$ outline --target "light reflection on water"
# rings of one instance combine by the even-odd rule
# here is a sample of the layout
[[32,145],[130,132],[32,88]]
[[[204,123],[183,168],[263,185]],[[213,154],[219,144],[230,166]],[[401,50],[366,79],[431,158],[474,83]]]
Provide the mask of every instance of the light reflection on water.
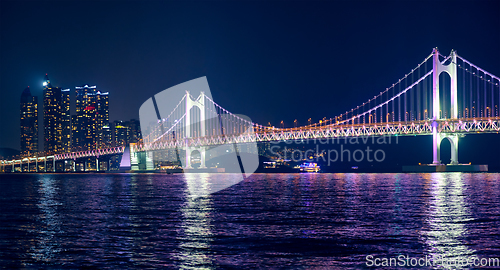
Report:
[[[428,253],[431,258],[442,258],[448,261],[460,261],[460,259],[467,259],[476,253],[476,250],[468,248],[465,243],[468,232],[465,224],[474,219],[465,200],[467,188],[464,182],[464,177],[457,172],[452,174],[431,174],[431,195],[429,205],[429,215],[427,219],[429,223],[429,230],[423,232],[428,246]],[[438,263],[443,265],[443,262]]]
[[210,245],[212,241],[211,222],[212,215],[213,210],[209,193],[210,185],[210,174],[184,174],[185,179],[187,184],[187,188],[184,193],[185,201],[181,209],[183,219],[181,227],[182,231],[178,238],[180,251],[178,257],[181,262],[180,269],[212,269],[212,259],[210,256]]
[[48,262],[53,259],[62,250],[55,239],[57,234],[61,233],[61,220],[60,222],[58,207],[62,205],[59,201],[58,195],[59,189],[55,180],[50,177],[43,176],[38,179],[39,189],[38,191],[40,195],[37,206],[42,213],[37,217],[39,225],[33,229],[32,233],[36,234],[34,245],[30,247],[28,254],[37,261]]
[[169,175],[155,174],[48,174],[0,175],[0,200],[2,207],[0,214],[0,265],[9,268],[60,268],[64,269],[87,268],[119,269],[130,268],[216,269],[221,268],[351,268],[364,267],[366,254],[380,257],[440,255],[449,258],[459,258],[473,255],[491,257],[500,253],[500,200],[500,174],[477,174],[439,173],[435,174],[256,174],[242,182],[213,194],[220,186],[239,181],[234,175],[190,174]]

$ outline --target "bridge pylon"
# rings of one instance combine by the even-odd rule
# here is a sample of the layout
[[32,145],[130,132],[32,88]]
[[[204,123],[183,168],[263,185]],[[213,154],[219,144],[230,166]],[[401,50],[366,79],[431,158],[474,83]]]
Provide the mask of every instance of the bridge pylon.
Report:
[[458,117],[457,82],[456,53],[453,49],[451,52],[451,61],[449,64],[445,65],[440,62],[438,49],[434,47],[433,54],[433,121],[432,125],[433,145],[433,165],[441,165],[440,154],[440,145],[443,139],[448,139],[451,144],[451,164],[453,165],[458,164],[458,141],[459,135],[455,134],[443,134],[439,132],[439,120],[441,120],[440,109],[440,92],[439,77],[442,72],[446,72],[450,77],[451,82],[450,105],[451,119],[457,119]]
[[194,123],[191,123],[191,109],[194,107],[198,107],[200,110],[200,115],[199,119],[200,125],[200,132],[199,137],[206,137],[205,126],[206,121],[205,108],[205,95],[203,91],[200,92],[200,94],[196,100],[192,99],[188,91],[186,90],[185,108],[186,112],[185,130],[186,134],[185,141],[185,158],[184,169],[191,169],[191,155],[192,151],[197,150],[200,152],[201,159],[201,163],[199,168],[206,168],[205,159],[206,151],[206,147],[202,146],[196,147],[189,147],[189,140],[192,136],[191,133],[191,125]]

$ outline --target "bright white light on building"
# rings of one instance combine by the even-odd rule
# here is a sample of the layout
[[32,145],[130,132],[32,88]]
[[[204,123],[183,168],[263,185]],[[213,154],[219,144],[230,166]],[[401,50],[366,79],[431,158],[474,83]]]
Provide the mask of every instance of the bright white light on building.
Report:
[[47,86],[47,82],[43,82],[43,86]]

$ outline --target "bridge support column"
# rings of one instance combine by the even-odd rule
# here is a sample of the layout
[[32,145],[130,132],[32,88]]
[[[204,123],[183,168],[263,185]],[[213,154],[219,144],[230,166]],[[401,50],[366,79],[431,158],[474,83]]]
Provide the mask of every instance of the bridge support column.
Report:
[[200,153],[200,165],[201,166],[197,167],[201,169],[206,168],[206,161],[205,163],[206,157],[206,147],[198,147],[200,148],[192,147],[186,147],[186,153],[184,167],[186,169],[191,169],[193,168],[191,162],[191,154],[194,150],[198,150]]
[[451,158],[450,163],[451,165],[455,165],[459,164],[458,161],[458,142],[459,136],[457,135],[453,135],[446,137],[450,140],[451,146]]
[[206,168],[205,158],[206,154],[206,150],[205,147],[201,147],[200,151],[201,163],[199,168],[203,169]]
[[96,160],[96,171],[99,171],[100,167],[99,169],[99,158],[97,155]]
[[47,161],[45,156],[44,161],[44,172],[47,172]]
[[[191,162],[191,152],[195,149],[189,146],[189,140],[192,136],[191,131],[191,125],[196,123],[191,123],[191,115],[190,111],[192,107],[198,107],[200,110],[200,116],[199,120],[200,126],[200,134],[197,136],[204,137],[205,135],[205,124],[206,120],[205,109],[205,97],[204,92],[201,92],[199,97],[195,100],[192,100],[190,95],[188,91],[186,91],[186,104],[185,108],[186,112],[185,133],[186,138],[185,141],[185,145],[186,152],[185,159],[185,163],[184,165],[186,169],[192,169]],[[205,167],[204,160],[204,152],[205,154],[204,148],[200,151],[202,162],[201,166],[204,168]]]
[[55,157],[53,157],[53,172],[56,172],[56,168],[55,165],[56,167]]
[[27,164],[28,162],[27,167],[27,172],[30,172],[30,160],[28,157],[28,161]]
[[153,156],[153,152],[149,151],[147,151],[146,154],[146,170],[154,170]]
[[37,156],[35,163],[36,168],[35,172],[39,173],[38,172],[38,158]]
[[[140,160],[139,154],[136,150],[136,145],[135,143],[131,143],[130,146],[130,161],[131,169],[132,171],[137,170],[139,170],[139,166]],[[108,165],[108,169],[109,171],[109,167]]]
[[449,139],[452,146],[451,155],[451,164],[458,164],[458,135],[446,135],[439,133],[438,129],[439,125],[439,121],[441,117],[440,113],[441,109],[440,98],[439,76],[442,72],[446,72],[450,77],[451,84],[450,95],[450,114],[447,118],[458,119],[458,108],[457,85],[456,54],[455,50],[451,52],[451,63],[447,65],[441,64],[437,47],[433,51],[433,92],[432,107],[433,121],[432,125],[433,143],[433,165],[441,165],[440,154],[440,146],[442,139],[446,138]]
[[186,147],[185,160],[184,168],[187,169],[192,169],[191,162],[191,153],[192,149],[190,147]]
[[438,132],[438,122],[434,121],[432,124],[433,142],[433,164],[435,165],[439,165],[441,164],[440,155],[440,150],[441,138],[439,133]]
[[458,147],[459,135],[454,134],[450,135],[439,133],[434,133],[433,131],[433,164],[436,165],[442,165],[440,158],[440,146],[442,142],[442,140],[447,139],[449,140],[451,147],[451,157],[449,166],[450,165],[455,165],[459,164],[458,159]]

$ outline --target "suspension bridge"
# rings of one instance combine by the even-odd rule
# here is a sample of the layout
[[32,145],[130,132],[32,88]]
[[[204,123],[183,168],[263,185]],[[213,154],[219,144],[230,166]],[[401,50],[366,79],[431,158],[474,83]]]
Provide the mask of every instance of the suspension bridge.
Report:
[[[336,116],[303,126],[288,128],[267,126],[252,122],[249,118],[229,112],[202,91],[195,97],[187,90],[168,114],[162,115],[155,100],[151,103],[156,110],[153,119],[144,119],[141,115],[142,142],[130,145],[130,160],[132,170],[154,170],[153,153],[158,152],[175,150],[175,159],[182,160],[183,168],[191,168],[193,151],[197,151],[200,156],[200,168],[206,168],[206,150],[223,145],[234,145],[236,151],[244,151],[245,144],[260,142],[364,136],[378,136],[433,135],[432,155],[433,165],[441,165],[440,154],[440,143],[447,138],[451,144],[451,165],[458,165],[458,146],[459,138],[469,133],[498,133],[500,129],[500,79],[452,51],[448,56],[441,55],[436,47],[426,58],[408,73],[393,84],[352,109]],[[74,158],[76,153],[67,153],[44,158],[55,161]],[[124,147],[110,151],[101,149],[93,152],[90,151],[79,155],[99,156],[99,151],[124,152]],[[1,166],[14,166],[24,160],[1,161]],[[202,77],[183,84],[189,90],[189,85],[198,85]],[[23,161],[28,163],[33,159],[27,158]]]

